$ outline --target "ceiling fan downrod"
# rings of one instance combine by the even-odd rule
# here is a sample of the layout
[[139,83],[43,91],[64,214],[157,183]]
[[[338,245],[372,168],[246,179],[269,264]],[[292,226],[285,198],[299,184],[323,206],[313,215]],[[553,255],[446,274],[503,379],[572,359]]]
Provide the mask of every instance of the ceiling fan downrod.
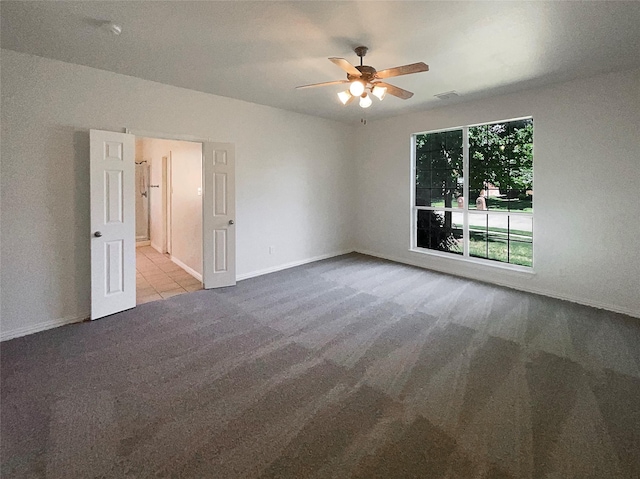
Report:
[[360,57],[360,66],[363,66],[363,58],[366,54],[368,50],[368,47],[364,46],[359,46],[354,49],[356,55]]

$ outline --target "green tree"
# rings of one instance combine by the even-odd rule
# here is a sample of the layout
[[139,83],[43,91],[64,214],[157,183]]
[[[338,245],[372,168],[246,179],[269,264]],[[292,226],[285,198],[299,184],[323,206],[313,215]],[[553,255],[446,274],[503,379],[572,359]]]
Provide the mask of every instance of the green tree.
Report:
[[533,183],[533,119],[524,119],[469,128],[469,181],[470,195],[477,195],[481,189],[485,188],[487,183],[495,185],[499,190],[501,195],[505,195],[509,198],[520,197],[524,199],[527,195],[527,191],[532,189]]
[[418,135],[416,137],[416,198],[419,206],[431,206],[435,203],[443,201],[445,207],[452,207],[454,198],[462,194],[463,159],[462,148],[462,130],[455,130],[446,132]]

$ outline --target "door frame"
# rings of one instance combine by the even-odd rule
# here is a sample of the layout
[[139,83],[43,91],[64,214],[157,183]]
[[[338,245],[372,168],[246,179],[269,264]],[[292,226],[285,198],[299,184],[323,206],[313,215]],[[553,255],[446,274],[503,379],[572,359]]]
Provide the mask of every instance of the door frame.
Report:
[[[135,137],[144,137],[154,139],[197,142],[203,144],[202,159],[202,171],[203,185],[204,187],[204,180],[206,176],[205,172],[206,164],[204,156],[204,145],[207,143],[214,143],[219,144],[224,142],[192,136],[193,135],[172,134],[161,132],[150,131],[125,128],[125,133],[131,134]],[[203,241],[202,260],[203,280],[204,282],[205,258],[213,256],[212,245],[208,245],[204,240],[205,236],[205,222],[203,217],[202,234]],[[169,180],[169,170],[171,167],[171,157],[169,156],[167,162],[167,169],[163,168],[163,174],[167,172],[167,178],[163,178],[165,186]],[[203,187],[202,204],[202,213],[204,217],[204,206],[206,190]],[[170,194],[167,194],[163,208],[166,215],[166,206],[170,200]],[[168,246],[167,230],[165,229],[165,237],[164,246]],[[165,228],[167,227],[167,218],[165,215]],[[167,193],[169,192],[167,187]],[[237,241],[237,237],[234,239]]]

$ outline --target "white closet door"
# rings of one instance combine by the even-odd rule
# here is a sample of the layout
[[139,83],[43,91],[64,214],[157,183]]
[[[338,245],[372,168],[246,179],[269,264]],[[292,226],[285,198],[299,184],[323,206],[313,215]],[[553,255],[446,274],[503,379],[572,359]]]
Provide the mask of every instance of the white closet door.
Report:
[[204,231],[203,238],[204,248],[203,281],[205,289],[236,285],[236,264],[235,249],[236,237],[235,214],[235,153],[233,144],[204,142],[203,147],[203,167],[204,189],[203,225]]
[[136,306],[135,226],[135,136],[128,134],[96,130],[90,130],[91,243],[91,319],[97,319]]

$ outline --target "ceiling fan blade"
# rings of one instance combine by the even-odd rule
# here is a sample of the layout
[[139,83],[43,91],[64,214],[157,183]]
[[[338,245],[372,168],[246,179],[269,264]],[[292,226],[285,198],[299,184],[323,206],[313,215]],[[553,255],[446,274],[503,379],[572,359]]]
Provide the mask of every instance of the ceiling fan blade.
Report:
[[316,87],[332,85],[337,84],[349,83],[349,81],[347,80],[338,80],[336,81],[332,81],[319,83],[300,86],[297,86],[296,89],[300,89]]
[[373,84],[376,85],[387,88],[387,93],[389,94],[405,100],[411,98],[414,94],[411,92],[395,86],[384,82],[377,82]]
[[416,73],[428,71],[429,69],[428,65],[422,62],[411,64],[379,71],[376,74],[376,78],[382,79],[387,78]]
[[345,59],[332,57],[328,59],[331,61],[342,69],[349,74],[353,76],[357,76],[357,77],[361,76],[361,71],[357,70],[355,66]]

